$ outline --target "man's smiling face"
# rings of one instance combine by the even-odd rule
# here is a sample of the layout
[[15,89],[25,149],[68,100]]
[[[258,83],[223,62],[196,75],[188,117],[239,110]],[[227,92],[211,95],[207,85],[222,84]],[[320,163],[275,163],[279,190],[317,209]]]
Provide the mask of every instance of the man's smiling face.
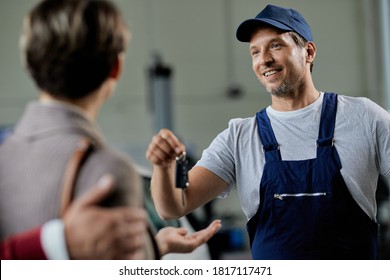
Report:
[[253,33],[250,42],[249,49],[252,60],[252,67],[254,72],[261,83],[269,93],[277,97],[291,97],[297,94],[299,90],[305,82],[309,69],[306,58],[306,49],[301,47],[296,44],[291,36],[287,32],[283,32],[275,28],[268,26],[263,26]]

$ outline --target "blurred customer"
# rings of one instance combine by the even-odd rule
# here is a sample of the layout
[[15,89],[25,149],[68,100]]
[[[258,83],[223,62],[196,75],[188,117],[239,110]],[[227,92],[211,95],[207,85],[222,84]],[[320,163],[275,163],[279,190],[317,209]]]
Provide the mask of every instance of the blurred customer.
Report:
[[[116,187],[113,193],[102,204],[106,206],[122,206],[143,207],[143,195],[140,176],[129,158],[113,150],[106,144],[95,120],[102,105],[113,92],[122,72],[124,61],[124,54],[130,35],[125,23],[117,8],[110,1],[100,0],[45,0],[35,6],[25,19],[21,43],[23,60],[27,69],[40,91],[39,100],[29,103],[13,132],[0,147],[0,239],[38,226],[59,216],[60,188],[66,165],[81,138],[86,138],[93,142],[93,149],[82,166],[75,185],[74,196],[77,197],[84,193],[105,173],[112,174],[115,179]],[[220,228],[220,221],[215,221],[207,228],[191,235],[179,228],[165,228],[159,231],[155,238],[150,234],[144,234],[145,258],[152,259],[168,252],[183,252],[190,251],[206,241]]]

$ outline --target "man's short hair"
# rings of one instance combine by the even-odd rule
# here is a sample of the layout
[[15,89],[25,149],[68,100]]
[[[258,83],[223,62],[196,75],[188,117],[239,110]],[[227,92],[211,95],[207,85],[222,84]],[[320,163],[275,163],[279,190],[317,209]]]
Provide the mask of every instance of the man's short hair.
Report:
[[21,44],[22,54],[27,68],[39,88],[44,91],[54,96],[69,99],[81,99],[100,87],[109,76],[117,60],[117,56],[126,49],[129,37],[129,31],[120,13],[114,4],[106,0],[44,0],[34,8],[30,12],[25,19],[24,29],[21,38]]

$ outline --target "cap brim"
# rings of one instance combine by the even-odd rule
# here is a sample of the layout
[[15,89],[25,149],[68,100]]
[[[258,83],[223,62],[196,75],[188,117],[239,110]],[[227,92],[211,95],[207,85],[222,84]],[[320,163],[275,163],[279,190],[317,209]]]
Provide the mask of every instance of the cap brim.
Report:
[[270,25],[279,29],[286,31],[292,31],[292,29],[286,25],[274,20],[270,19],[259,19],[253,18],[255,19],[249,19],[241,23],[238,28],[236,32],[236,37],[239,41],[244,42],[249,42],[253,34],[254,30],[255,30],[259,27],[265,24]]

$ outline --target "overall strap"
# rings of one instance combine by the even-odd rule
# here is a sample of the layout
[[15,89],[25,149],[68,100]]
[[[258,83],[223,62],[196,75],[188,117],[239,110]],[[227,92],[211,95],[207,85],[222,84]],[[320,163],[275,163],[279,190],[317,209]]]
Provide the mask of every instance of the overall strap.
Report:
[[334,138],[334,133],[335,123],[337,108],[337,94],[333,93],[325,93],[324,95],[322,107],[320,125],[318,138],[317,143],[317,147],[326,146],[332,146],[334,141],[333,136]]
[[256,116],[258,131],[263,147],[265,153],[266,161],[271,160],[281,160],[280,152],[279,150],[279,146],[275,136],[269,119],[266,112],[266,109],[262,110],[256,114]]

